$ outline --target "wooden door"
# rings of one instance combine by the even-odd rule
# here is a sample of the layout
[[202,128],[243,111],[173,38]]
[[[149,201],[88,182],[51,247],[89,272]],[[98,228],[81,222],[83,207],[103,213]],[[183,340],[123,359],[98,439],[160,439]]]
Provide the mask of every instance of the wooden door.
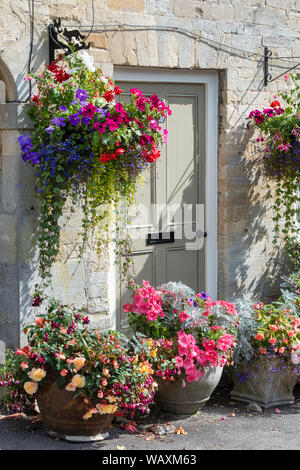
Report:
[[[204,85],[172,83],[134,83],[134,88],[142,89],[144,95],[156,94],[170,106],[172,114],[163,125],[168,131],[168,141],[162,148],[161,157],[146,175],[144,185],[137,191],[136,206],[130,213],[130,230],[133,236],[133,257],[137,283],[147,280],[156,288],[161,282],[180,281],[198,291],[205,289],[205,257],[204,242],[205,222],[204,218],[205,190],[205,91]],[[131,300],[127,288],[118,281],[117,290],[117,329],[127,331],[126,317],[121,306]],[[129,91],[133,84],[128,82],[118,82],[118,86],[125,91],[120,97],[124,101],[129,98]],[[158,241],[159,233],[162,239]]]

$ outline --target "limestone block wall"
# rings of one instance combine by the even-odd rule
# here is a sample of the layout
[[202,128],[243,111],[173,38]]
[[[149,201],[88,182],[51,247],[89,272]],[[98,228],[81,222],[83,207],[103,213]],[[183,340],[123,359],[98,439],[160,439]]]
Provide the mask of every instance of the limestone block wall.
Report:
[[[263,181],[252,164],[254,149],[245,126],[246,117],[253,108],[267,105],[274,95],[288,86],[281,78],[263,87],[263,58],[264,46],[268,46],[275,57],[300,57],[299,29],[300,9],[299,0],[250,0],[243,2],[236,0],[93,0],[36,0],[32,2],[2,0],[0,20],[1,49],[0,58],[10,73],[6,75],[6,101],[13,100],[12,84],[16,85],[18,100],[27,100],[28,84],[23,79],[28,67],[31,34],[30,21],[34,15],[33,45],[31,67],[36,69],[48,60],[47,26],[55,18],[61,18],[63,27],[80,29],[84,33],[90,32],[91,51],[97,64],[106,74],[113,75],[114,66],[131,66],[142,67],[177,69],[219,70],[218,224],[218,297],[233,298],[248,289],[260,295],[270,295],[266,279],[272,232],[271,212],[265,201],[265,189]],[[9,158],[5,146],[15,138],[15,129],[6,127],[5,111],[0,111],[0,128],[2,143],[2,186],[0,238],[7,248],[1,250],[0,271],[7,264],[7,275],[1,277],[0,288],[1,292],[19,276],[19,299],[10,297],[12,302],[18,302],[25,318],[28,305],[28,290],[35,280],[33,252],[22,265],[19,251],[16,257],[16,240],[25,248],[27,257],[31,249],[28,233],[32,231],[37,213],[30,209],[34,196],[31,185],[25,183],[29,170],[19,169],[17,146]],[[77,270],[77,282],[71,275],[77,261],[72,255],[65,264],[60,258],[54,268],[56,288],[62,297],[80,302],[88,301],[92,312],[107,325],[113,307],[110,303],[109,286],[109,260],[106,256],[100,260],[90,251],[85,261]],[[274,77],[291,66],[297,59],[271,61],[270,70]],[[63,235],[62,256],[72,248],[71,233],[76,231],[76,216],[71,226]],[[17,103],[8,103],[4,106],[12,106],[17,116],[17,128],[23,127]],[[11,178],[19,172],[20,190],[14,191]],[[0,320],[7,317],[6,309],[0,306]],[[6,239],[4,233],[9,226],[12,236]],[[23,202],[27,199],[19,196],[24,190],[28,197],[28,204]],[[90,30],[94,16],[94,29]]]

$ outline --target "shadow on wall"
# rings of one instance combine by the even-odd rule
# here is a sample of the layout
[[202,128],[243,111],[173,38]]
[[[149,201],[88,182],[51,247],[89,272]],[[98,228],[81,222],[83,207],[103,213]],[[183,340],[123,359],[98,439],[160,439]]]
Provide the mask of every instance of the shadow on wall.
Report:
[[[260,72],[263,64],[259,63],[256,72],[236,106],[242,105],[242,113],[235,121],[233,112],[227,119],[227,130],[221,122],[220,130],[219,171],[219,296],[233,300],[241,297],[245,294],[252,293],[254,300],[268,301],[278,295],[278,281],[281,274],[279,261],[282,257],[282,248],[273,246],[272,242],[273,234],[273,226],[270,200],[266,199],[267,190],[265,181],[258,163],[260,156],[260,150],[252,143],[253,131],[246,129],[247,118],[250,112],[255,106],[255,102],[263,90],[263,82],[257,80],[264,75]],[[257,92],[248,106],[243,106],[243,100],[249,90],[255,89],[255,83]],[[226,97],[220,108],[221,118],[226,115]],[[224,71],[220,81],[225,91],[226,76]],[[270,282],[269,276],[275,280],[274,284]]]
[[[6,101],[3,105],[3,112],[17,117],[16,123],[12,126],[5,121],[0,131],[3,155],[5,152],[5,169],[2,165],[2,178],[5,178],[5,185],[2,185],[2,196],[6,201],[6,207],[2,206],[0,210],[3,220],[14,221],[14,233],[10,233],[6,239],[5,231],[10,227],[2,227],[2,249],[0,255],[0,356],[6,347],[13,348],[18,347],[22,341],[21,329],[25,324],[29,323],[34,315],[34,311],[31,307],[31,296],[34,290],[34,286],[38,279],[36,272],[37,262],[37,254],[35,237],[39,210],[35,188],[35,178],[33,169],[25,165],[20,156],[20,150],[17,140],[18,135],[23,132],[30,132],[31,124],[26,112],[29,105],[22,102],[29,98],[28,82],[24,80],[28,65],[26,63],[16,78],[16,83],[7,65],[0,59],[0,80],[4,81],[6,89]],[[34,46],[32,68],[35,69],[42,64],[43,59],[47,60],[46,50],[47,46],[46,42],[39,39],[38,45]],[[15,259],[7,263],[7,244],[14,247]],[[10,204],[8,199],[12,194],[17,205]]]

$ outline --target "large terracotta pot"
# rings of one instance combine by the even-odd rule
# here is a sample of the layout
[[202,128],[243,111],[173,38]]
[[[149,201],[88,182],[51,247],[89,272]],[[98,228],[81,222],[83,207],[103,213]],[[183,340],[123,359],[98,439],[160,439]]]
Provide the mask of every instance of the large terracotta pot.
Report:
[[260,358],[250,363],[245,361],[240,364],[236,367],[232,368],[233,380],[233,389],[231,392],[231,398],[237,401],[246,402],[254,402],[265,408],[269,408],[275,406],[286,405],[294,403],[295,399],[293,394],[293,390],[298,378],[293,372],[294,367],[281,359],[278,355],[271,358]]
[[88,420],[82,419],[86,411],[86,406],[83,401],[82,397],[75,397],[75,392],[68,391],[57,387],[55,375],[48,373],[43,383],[39,388],[37,392],[37,402],[41,415],[44,428],[47,433],[52,436],[75,442],[103,440],[108,436],[108,429],[115,416],[114,414],[103,414],[95,413]]
[[190,415],[195,413],[200,410],[209,399],[212,393],[218,384],[221,378],[223,367],[216,367],[212,368],[208,368],[202,377],[198,381],[186,382],[185,376],[177,376],[173,382],[163,382],[159,383],[158,391],[155,396],[155,400],[161,410],[167,413],[182,415]]

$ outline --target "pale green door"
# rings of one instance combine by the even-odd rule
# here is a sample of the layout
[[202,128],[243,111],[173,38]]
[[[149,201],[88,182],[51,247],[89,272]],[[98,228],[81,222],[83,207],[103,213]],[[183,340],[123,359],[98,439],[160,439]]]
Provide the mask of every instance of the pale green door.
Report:
[[[168,142],[163,146],[161,158],[145,177],[145,182],[138,192],[136,199],[136,208],[132,208],[130,229],[133,236],[133,257],[137,283],[147,280],[156,288],[160,283],[170,281],[180,281],[198,291],[205,289],[205,257],[204,240],[205,222],[204,218],[205,190],[205,90],[204,85],[155,83],[140,83],[118,82],[118,86],[126,92],[121,94],[121,101],[128,99],[130,88],[139,88],[147,95],[156,94],[167,102],[172,112],[164,126],[168,131]],[[121,307],[130,300],[127,288],[117,280],[117,328],[126,332],[127,326],[126,318]],[[160,232],[162,240],[157,240]]]

